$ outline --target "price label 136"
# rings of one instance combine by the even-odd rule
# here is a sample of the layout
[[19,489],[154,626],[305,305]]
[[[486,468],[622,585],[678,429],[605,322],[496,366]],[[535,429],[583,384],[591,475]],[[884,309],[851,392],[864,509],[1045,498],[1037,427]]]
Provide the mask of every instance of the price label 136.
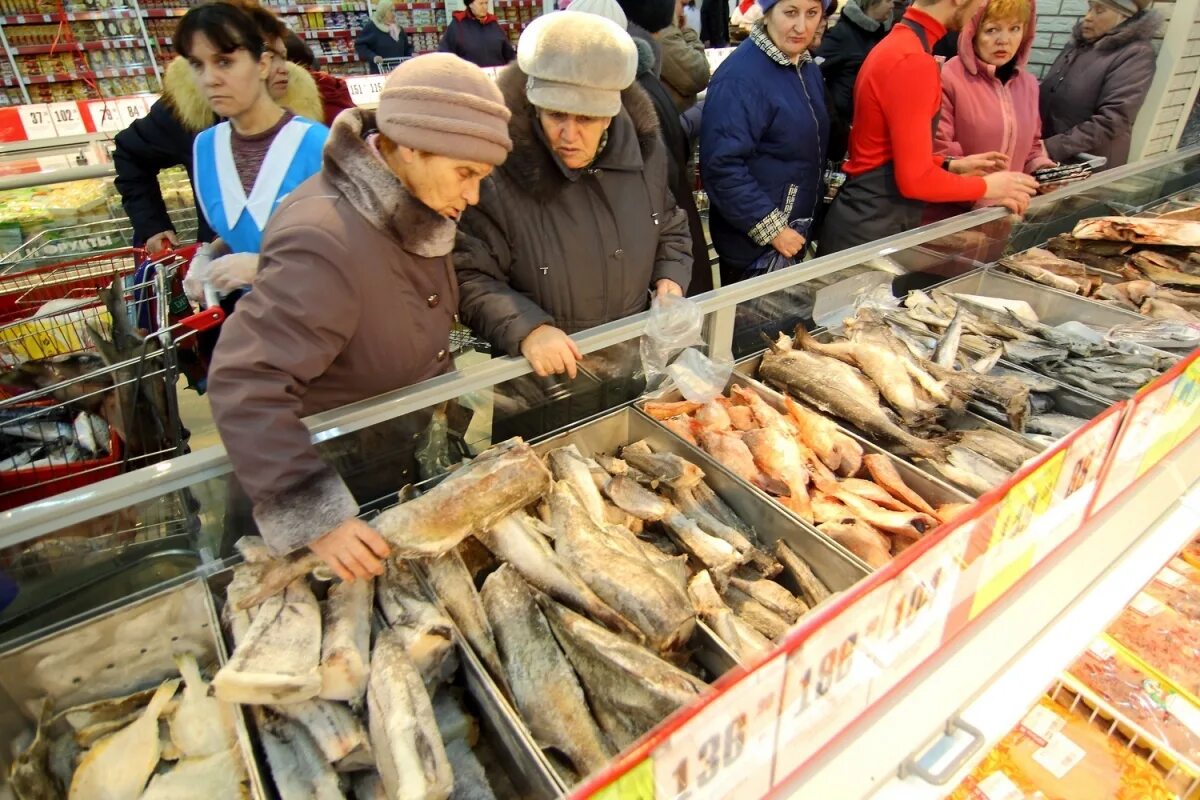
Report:
[[770,788],[775,739],[786,659],[780,656],[765,663],[704,708],[664,742],[652,754],[657,800],[701,800],[764,796]]

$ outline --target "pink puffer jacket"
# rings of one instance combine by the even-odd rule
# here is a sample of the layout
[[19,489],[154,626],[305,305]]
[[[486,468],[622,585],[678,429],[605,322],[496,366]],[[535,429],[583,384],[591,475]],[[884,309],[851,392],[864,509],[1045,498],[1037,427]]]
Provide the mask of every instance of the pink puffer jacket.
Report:
[[942,70],[943,100],[940,120],[935,141],[935,153],[957,157],[994,151],[1010,155],[1010,169],[1029,173],[1054,164],[1047,154],[1042,140],[1039,107],[1039,87],[1036,79],[1026,68],[1036,29],[1036,4],[1016,58],[1015,71],[1006,83],[996,76],[997,68],[979,61],[974,50],[974,37],[987,9],[986,2],[960,34],[957,57],[950,60]]

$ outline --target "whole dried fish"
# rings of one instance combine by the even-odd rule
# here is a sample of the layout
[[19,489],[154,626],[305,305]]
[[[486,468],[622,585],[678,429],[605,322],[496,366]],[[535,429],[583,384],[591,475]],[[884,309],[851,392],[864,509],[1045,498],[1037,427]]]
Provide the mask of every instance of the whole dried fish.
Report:
[[270,773],[280,800],[345,800],[338,775],[326,761],[304,728],[290,720],[272,713],[264,707],[256,706],[253,710],[254,721],[270,768]]
[[171,741],[184,758],[201,758],[232,749],[237,743],[234,710],[232,706],[209,694],[209,684],[204,681],[195,657],[189,654],[182,654],[175,659],[185,684],[181,699],[171,717],[169,726]]
[[457,550],[452,550],[442,555],[425,561],[426,571],[433,589],[460,630],[502,690],[507,694],[507,685],[493,635],[473,580]]
[[748,579],[734,575],[729,582],[730,586],[743,593],[782,618],[789,623],[794,623],[809,610],[805,604],[794,596],[783,586],[773,581],[764,579]]
[[635,626],[602,600],[568,564],[556,554],[544,537],[536,530],[533,519],[523,512],[518,512],[499,521],[489,531],[477,532],[476,536],[499,558],[516,569],[527,582],[576,611],[590,617],[614,631],[640,637],[640,633]]
[[452,769],[453,779],[453,787],[452,800],[497,800],[482,765],[469,746],[461,740],[454,740],[446,744],[447,756]]
[[484,606],[493,627],[517,708],[540,747],[552,747],[565,755],[579,774],[585,775],[605,765],[612,754],[610,748],[592,717],[576,676],[558,644],[530,589],[513,569],[505,564],[486,579],[481,594]]
[[980,428],[971,430],[954,432],[952,436],[959,444],[984,456],[995,463],[1011,471],[1016,471],[1028,460],[1037,456],[1040,451],[994,430]]
[[689,582],[689,594],[697,613],[713,630],[740,661],[748,661],[771,648],[771,642],[756,629],[733,612],[720,596],[708,572],[701,569]]
[[623,749],[672,713],[707,690],[707,684],[666,662],[645,648],[615,635],[544,596],[538,596],[537,601],[556,638],[579,677],[600,725],[616,747]]
[[228,749],[200,757],[182,759],[168,772],[154,776],[139,800],[249,800],[250,796],[246,768],[236,750]]
[[1200,317],[1192,313],[1180,306],[1165,299],[1150,298],[1143,303],[1139,310],[1144,315],[1156,319],[1176,320],[1193,323],[1200,324]]
[[1087,423],[1086,419],[1063,414],[1052,413],[1033,416],[1028,427],[1031,432],[1043,434],[1059,438],[1070,434]]
[[409,657],[424,678],[426,686],[432,689],[452,678],[458,668],[457,655],[453,639],[453,623],[426,595],[409,562],[392,560],[386,564],[385,574],[376,580],[376,602],[385,621],[397,634],[406,647]]
[[788,495],[789,491],[787,484],[761,472],[747,444],[742,437],[747,434],[736,434],[731,432],[707,431],[700,436],[700,444],[703,449],[737,476],[768,493],[778,496]]
[[882,531],[914,540],[918,539],[937,525],[937,520],[930,515],[920,512],[896,512],[881,508],[870,501],[851,492],[843,490],[836,493],[834,497],[848,507],[856,518]]
[[1140,244],[1177,246],[1184,247],[1200,247],[1200,222],[1128,217],[1100,217],[1083,220],[1076,224],[1072,234],[1077,239],[1093,239]]
[[372,655],[367,697],[370,742],[381,778],[389,798],[396,800],[444,800],[450,796],[453,786],[453,778],[442,740],[438,732],[430,700],[421,676],[407,652],[403,639],[396,630],[379,633]]
[[368,579],[349,582],[337,582],[330,586],[322,615],[322,647],[320,667],[321,685],[319,696],[323,699],[359,703],[364,695],[369,672],[370,626],[371,607],[374,596],[374,582]]
[[869,454],[862,459],[875,483],[912,508],[930,514],[935,510],[918,494],[906,484],[895,466],[887,456],[880,454]]
[[799,586],[804,596],[804,600],[811,607],[815,607],[832,595],[828,588],[814,573],[808,563],[795,552],[782,538],[775,542],[775,555]]
[[217,698],[230,703],[259,704],[296,702],[316,697],[320,690],[321,614],[319,605],[304,577],[290,584],[283,594],[270,597],[258,611],[245,637],[237,646],[229,662],[219,670],[212,683]]
[[784,635],[790,626],[788,621],[744,592],[730,585],[722,591],[723,598],[733,611],[745,621],[769,639],[774,640]]
[[863,451],[861,445],[852,437],[841,431],[833,420],[804,408],[791,397],[785,395],[785,402],[791,418],[796,424],[801,440],[809,447],[828,468],[844,476],[856,474],[861,466]]
[[892,559],[889,544],[886,538],[872,527],[848,515],[845,519],[838,521],[829,521],[818,525],[817,530],[826,535],[872,567],[877,568],[884,566]]
[[66,709],[55,715],[52,724],[64,719],[74,731],[79,731],[108,722],[123,721],[122,728],[130,716],[138,716],[158,690],[157,685],[119,698],[107,698]]
[[318,699],[304,702],[270,706],[273,712],[289,719],[303,727],[326,761],[340,772],[372,767],[375,763],[367,730],[349,707],[339,702]]
[[732,546],[765,577],[773,577],[781,571],[782,567],[754,544],[746,533],[753,535],[752,531],[731,526],[719,519],[707,505],[699,500],[694,489],[687,489],[671,492],[679,509],[703,531],[725,541]]
[[605,522],[604,502],[581,452],[576,445],[572,444],[549,452],[547,456],[555,480],[568,482],[575,490],[584,507],[596,522],[601,523]]
[[624,446],[621,451],[621,457],[630,465],[654,479],[676,489],[692,487],[702,482],[704,477],[703,472],[695,465],[672,453],[655,453],[644,440]]
[[62,795],[52,775],[49,757],[50,753],[49,726],[52,716],[52,705],[48,697],[42,701],[42,708],[33,741],[16,757],[9,771],[9,785],[19,800],[58,800]]
[[140,718],[125,728],[101,740],[83,756],[74,774],[68,795],[72,800],[138,800],[160,759],[159,717],[179,686],[179,679],[164,682],[157,690]]

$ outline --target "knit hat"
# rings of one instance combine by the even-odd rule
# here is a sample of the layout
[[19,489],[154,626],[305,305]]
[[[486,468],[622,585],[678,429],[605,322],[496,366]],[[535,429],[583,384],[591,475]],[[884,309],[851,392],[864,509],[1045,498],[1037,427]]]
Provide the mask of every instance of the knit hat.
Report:
[[573,0],[569,10],[597,15],[613,21],[623,30],[627,29],[628,23],[627,16],[616,0]]
[[675,4],[674,0],[619,0],[620,5],[629,21],[651,33],[656,33],[674,24],[674,16]]
[[431,53],[414,58],[401,64],[387,78],[380,96],[376,118],[379,131],[390,140],[402,146],[446,157],[501,165],[513,148],[508,132],[508,121],[511,115],[496,84],[477,66],[449,53]]
[[528,76],[527,95],[532,105],[554,111],[597,117],[615,117],[621,109],[620,93],[631,85],[636,77],[637,51],[632,38],[614,22],[601,16],[574,11],[574,2],[571,9],[538,17],[526,27],[519,40],[517,55],[519,68]]
[[1103,4],[1115,10],[1126,17],[1131,17],[1142,11],[1146,10],[1151,4],[1153,0],[1098,0]]

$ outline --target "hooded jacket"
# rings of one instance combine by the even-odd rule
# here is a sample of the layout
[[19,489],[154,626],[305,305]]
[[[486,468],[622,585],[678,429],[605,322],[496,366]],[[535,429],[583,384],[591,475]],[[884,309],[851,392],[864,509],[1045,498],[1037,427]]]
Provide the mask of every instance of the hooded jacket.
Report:
[[[158,172],[183,165],[195,189],[193,174],[193,143],[197,134],[218,121],[196,84],[187,60],[177,56],[165,70],[163,95],[151,107],[149,112],[116,135],[113,159],[116,172],[115,185],[122,198],[122,205],[133,226],[135,244],[139,245],[160,232],[174,230],[158,182]],[[324,119],[322,104],[313,78],[300,66],[288,63],[289,79],[287,91],[279,104],[297,115],[316,120]],[[199,213],[198,241],[211,241],[215,235]]]
[[488,14],[482,19],[477,18],[467,10],[453,12],[453,19],[443,35],[437,50],[456,55],[481,67],[494,67],[506,65],[515,58],[515,51],[504,29],[494,15]]
[[254,517],[267,543],[277,554],[301,547],[357,513],[358,505],[340,476],[321,459],[301,418],[423,381],[451,370],[449,335],[459,301],[451,259],[455,225],[414,198],[363,139],[375,125],[374,112],[357,109],[339,115],[326,144],[323,169],[290,194],[273,215],[264,236],[260,268],[253,287],[225,323],[208,381],[213,414],[240,483],[255,505]]
[[988,2],[981,6],[974,18],[966,24],[958,40],[958,55],[947,63],[942,71],[942,106],[934,147],[934,153],[955,157],[997,151],[1009,155],[1011,169],[1029,173],[1054,164],[1042,143],[1037,79],[1026,70],[1036,29],[1036,4],[1031,0],[1031,16],[1018,49],[1009,65],[998,68],[980,61],[973,46],[976,32],[986,13]]
[[868,17],[855,0],[850,0],[843,7],[840,20],[827,31],[816,54],[821,60],[820,69],[833,101],[833,109],[848,130],[852,122],[854,101],[854,85],[862,65],[872,48],[886,36],[891,27],[891,21],[880,22]]
[[1089,43],[1083,39],[1080,24],[1075,27],[1072,41],[1067,44],[1041,82],[1040,106],[1045,144],[1050,157],[1061,162],[1082,153],[1103,156],[1108,159],[1105,169],[1120,166],[1128,161],[1133,126],[1153,78],[1156,60],[1152,40],[1162,24],[1162,18],[1156,11],[1144,11],[1125,21],[1097,41]]
[[706,88],[711,77],[709,64],[697,32],[689,28],[682,29],[673,25],[661,32],[658,40],[662,48],[661,81],[673,99],[677,112],[681,113],[695,104],[698,94]]
[[463,213],[455,249],[455,264],[461,286],[462,322],[511,355],[519,355],[521,342],[539,325],[550,324],[572,333],[640,312],[649,307],[649,290],[658,279],[671,279],[687,290],[692,268],[691,245],[685,213],[676,206],[668,180],[668,159],[653,105],[641,88],[633,85],[622,93],[622,110],[613,118],[597,159],[587,169],[571,170],[562,165],[548,145],[526,92],[526,75],[513,63],[500,73],[497,83],[512,114],[508,129],[514,148],[505,163],[483,182],[479,204]]

